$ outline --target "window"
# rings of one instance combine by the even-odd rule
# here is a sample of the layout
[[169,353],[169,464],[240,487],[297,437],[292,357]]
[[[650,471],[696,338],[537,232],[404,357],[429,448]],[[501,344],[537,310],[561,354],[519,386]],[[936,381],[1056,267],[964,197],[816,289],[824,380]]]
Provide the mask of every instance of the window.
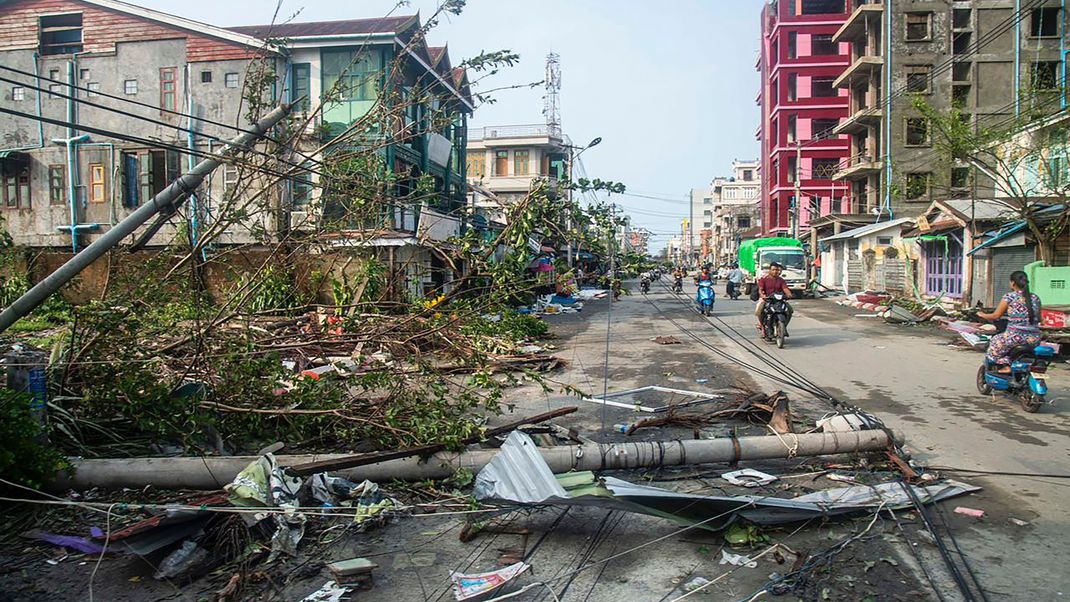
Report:
[[797,98],[797,74],[792,73],[787,76],[787,99],[790,101],[795,101]]
[[79,75],[79,79],[82,80],[86,80],[88,79],[90,74],[89,69],[80,69]]
[[906,75],[907,91],[911,93],[926,94],[931,93],[930,84],[930,66],[906,66]]
[[711,228],[712,226],[712,222],[710,221],[704,221],[703,223],[703,227],[706,228]]
[[507,175],[508,167],[508,151],[495,151],[494,176],[503,176]]
[[1030,35],[1033,37],[1056,37],[1059,35],[1060,7],[1044,7],[1032,9],[1031,13],[1030,28]]
[[793,143],[797,141],[797,135],[796,131],[797,125],[797,115],[789,115],[787,119],[787,143]]
[[962,108],[967,106],[971,87],[968,85],[954,85],[952,88],[952,106],[956,108]]
[[101,84],[98,82],[89,82],[86,84],[87,96],[91,98],[98,97],[101,89]]
[[972,63],[968,62],[958,62],[953,64],[952,69],[952,80],[955,82],[969,82],[971,78]]
[[930,26],[931,28],[931,12],[916,12],[914,13],[906,13],[905,18],[905,41],[928,41],[931,37]]
[[40,54],[45,55],[60,55],[77,53],[82,51],[82,13],[42,16],[39,21],[40,35]]
[[951,188],[954,190],[961,190],[969,188],[970,184],[970,167],[952,167],[951,172]]
[[30,207],[30,166],[27,161],[8,160],[0,161],[0,182],[2,182],[2,191],[0,191],[4,208],[17,209]]
[[751,220],[750,216],[738,216],[737,219],[737,227],[741,229],[747,229],[751,227]]
[[1045,183],[1047,187],[1053,191],[1058,192],[1065,188],[1070,180],[1068,177],[1068,166],[1066,156],[1061,156],[1057,153],[1054,153],[1047,158],[1045,168]]
[[122,184],[121,195],[122,199],[122,203],[125,208],[136,208],[139,203],[139,187],[138,183],[139,169],[139,165],[137,153],[131,152],[123,152],[120,156],[120,176]]
[[1041,61],[1032,63],[1031,72],[1031,82],[1033,90],[1054,90],[1060,87],[1060,61]]
[[893,241],[893,237],[889,236],[877,236],[877,244],[881,246],[890,246]]
[[811,54],[814,56],[834,56],[839,54],[839,44],[833,42],[833,35],[813,35],[811,38]]
[[516,150],[514,153],[514,170],[513,174],[519,176],[528,175],[529,171],[529,151],[525,150]]
[[906,133],[906,146],[928,146],[930,142],[929,139],[929,124],[927,118],[905,118]]
[[797,58],[797,32],[788,32],[787,37],[787,58],[792,59]]
[[[312,174],[308,171],[302,171],[291,180],[292,204],[293,209],[301,210],[310,203],[312,199],[313,183]],[[303,166],[306,170],[311,166],[307,164]]]
[[50,84],[48,87],[50,99],[59,99],[62,92],[63,85],[59,84]]
[[839,160],[835,158],[819,158],[812,161],[812,179],[832,179],[832,176],[838,171],[839,165]]
[[704,197],[703,200],[703,205],[712,205],[713,199],[712,201],[712,197]]
[[811,134],[812,138],[817,139],[829,137],[833,135],[832,130],[838,125],[839,121],[838,119],[813,119],[811,122]]
[[910,173],[906,174],[906,178],[905,195],[907,200],[918,200],[928,196],[931,176],[931,172],[920,172],[916,173]]
[[104,164],[89,164],[89,202],[94,203],[104,203],[106,195],[106,174]]
[[743,174],[742,179],[745,181],[752,181],[754,173],[753,170],[748,169],[744,169],[746,170],[743,170]]
[[160,68],[160,108],[164,111],[176,111],[176,67]]
[[25,88],[20,86],[16,86],[12,88],[12,93],[11,97],[13,101],[19,102],[25,100]]
[[308,112],[311,100],[311,67],[309,63],[298,63],[291,66],[291,87],[290,102],[296,102],[301,99],[300,105],[296,108],[302,112]]
[[712,217],[712,209],[708,210],[704,210],[703,213],[704,217]]
[[845,12],[845,0],[800,0],[796,3],[791,3],[801,15],[838,14]]
[[967,8],[954,8],[952,14],[953,24],[953,28],[958,29],[965,29],[971,27],[971,9]]
[[48,169],[49,197],[50,204],[59,205],[66,203],[66,165],[58,164],[56,165],[50,165]]
[[225,73],[224,79],[224,83],[226,88],[239,88],[239,74],[235,72],[231,72],[229,73]]
[[58,80],[60,75],[60,71],[57,69],[50,69],[49,72],[49,79],[54,80]]
[[128,79],[124,81],[123,89],[125,95],[136,95],[138,92],[138,81],[135,79]]
[[149,201],[163,190],[181,175],[181,155],[176,151],[133,151],[121,153],[120,174],[122,185],[122,203],[125,208],[135,208],[141,203]]
[[200,78],[202,83],[211,83],[213,80],[213,73],[210,71],[201,71]]
[[971,32],[959,32],[954,34],[952,49],[953,54],[958,55],[970,54],[972,36]]
[[796,181],[797,175],[797,161],[795,156],[789,156],[787,163],[787,181],[792,183]]
[[466,174],[468,178],[478,179],[482,178],[486,175],[485,154],[481,152],[477,154],[469,154],[466,159],[467,163],[467,170]]
[[323,110],[323,118],[325,123],[330,125],[331,131],[346,127],[362,117],[374,106],[380,90],[380,84],[384,74],[383,58],[377,50],[365,50],[346,48],[323,48],[320,53],[323,96],[330,95],[337,100],[326,105]]
[[239,171],[237,166],[227,164],[229,165],[224,165],[223,176],[223,192],[225,198],[230,199],[236,194],[239,180]]
[[839,95],[839,90],[832,85],[836,78],[826,77],[814,77],[811,81],[811,96],[816,98],[819,97],[835,97]]

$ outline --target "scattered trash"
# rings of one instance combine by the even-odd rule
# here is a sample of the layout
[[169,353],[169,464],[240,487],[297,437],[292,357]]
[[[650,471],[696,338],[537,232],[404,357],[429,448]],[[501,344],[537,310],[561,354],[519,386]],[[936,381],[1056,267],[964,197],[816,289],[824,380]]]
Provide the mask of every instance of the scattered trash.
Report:
[[696,577],[683,585],[684,592],[692,592],[704,588],[710,584],[710,580],[700,577]]
[[727,543],[734,546],[760,544],[769,540],[768,536],[764,535],[756,525],[746,525],[736,522],[731,525],[725,532],[724,537]]
[[490,593],[511,581],[531,567],[527,563],[520,562],[492,572],[477,574],[463,574],[450,571],[450,578],[453,584],[453,592],[456,600],[461,601],[470,600]]
[[333,581],[328,581],[323,587],[302,599],[302,602],[341,602],[343,598],[349,593],[349,588],[338,584]]
[[629,433],[632,429],[633,425],[626,423],[615,423],[612,428],[616,432],[625,433]]
[[364,590],[371,589],[373,582],[372,572],[379,567],[376,563],[365,558],[353,558],[348,560],[338,561],[326,565],[336,583],[342,584]]
[[699,378],[701,379],[695,379],[696,384],[706,384],[708,383],[708,379],[704,378]]
[[722,565],[726,564],[749,568],[756,568],[758,565],[757,561],[753,561],[749,557],[731,553],[726,550],[722,550],[722,557],[718,563]]
[[853,477],[846,475],[835,473],[829,473],[824,475],[827,479],[834,481],[841,482],[854,483],[858,482]]
[[752,469],[742,469],[720,475],[721,477],[734,485],[748,487],[758,487],[766,485],[776,480],[776,476],[771,475]]
[[984,510],[975,509],[966,507],[959,506],[954,509],[955,513],[973,517],[976,518],[982,518],[985,514]]
[[1009,521],[1018,526],[1027,526],[1031,525],[1031,523],[1020,519],[1015,518],[1011,517]]
[[153,576],[155,580],[165,580],[188,574],[205,565],[209,557],[209,552],[193,541],[185,541],[181,547],[171,553],[162,560],[156,572]]
[[658,336],[653,339],[653,341],[660,345],[671,345],[682,344],[682,342],[674,336]]
[[879,425],[875,424],[870,420],[863,416],[855,413],[849,413],[845,414],[838,414],[827,418],[821,419],[816,422],[816,426],[823,432],[845,432],[863,430],[874,428],[878,428]]
[[104,551],[103,546],[86,538],[74,536],[59,535],[37,530],[32,530],[23,534],[23,536],[29,538],[49,543],[56,546],[86,554],[98,554]]
[[230,502],[237,506],[277,507],[292,511],[282,513],[270,513],[261,512],[242,515],[248,525],[252,525],[270,517],[277,527],[271,538],[272,550],[267,562],[273,561],[280,553],[295,557],[298,545],[304,534],[305,515],[294,512],[299,505],[298,496],[302,483],[301,478],[289,476],[284,468],[280,467],[272,454],[266,454],[251,463],[235,477],[233,481],[224,488],[230,496]]

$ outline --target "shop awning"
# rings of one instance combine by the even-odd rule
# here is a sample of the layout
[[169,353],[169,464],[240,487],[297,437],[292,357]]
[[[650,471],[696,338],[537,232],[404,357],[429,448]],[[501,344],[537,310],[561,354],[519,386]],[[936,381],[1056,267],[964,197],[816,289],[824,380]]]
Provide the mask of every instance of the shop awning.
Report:
[[970,256],[979,251],[1003,241],[1020,232],[1026,229],[1027,225],[1025,221],[1021,221],[1004,228],[996,233],[989,239],[972,249],[967,255]]

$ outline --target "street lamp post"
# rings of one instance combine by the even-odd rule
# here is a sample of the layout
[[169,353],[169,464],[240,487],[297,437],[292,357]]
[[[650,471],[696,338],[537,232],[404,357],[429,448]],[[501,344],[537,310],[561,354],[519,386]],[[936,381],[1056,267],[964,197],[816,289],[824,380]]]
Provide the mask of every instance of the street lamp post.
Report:
[[[588,149],[598,145],[602,142],[602,137],[596,137],[583,147],[578,147],[573,145],[563,144],[562,146],[570,149],[569,159],[569,182],[570,186],[574,180],[574,173],[575,160],[584,152]],[[569,222],[568,224],[569,238],[567,242],[567,262],[570,270],[574,265],[573,241],[571,237],[571,233],[573,226],[571,207],[569,209]],[[581,149],[573,155],[571,149],[577,149]],[[571,191],[569,194],[569,200],[571,200]]]

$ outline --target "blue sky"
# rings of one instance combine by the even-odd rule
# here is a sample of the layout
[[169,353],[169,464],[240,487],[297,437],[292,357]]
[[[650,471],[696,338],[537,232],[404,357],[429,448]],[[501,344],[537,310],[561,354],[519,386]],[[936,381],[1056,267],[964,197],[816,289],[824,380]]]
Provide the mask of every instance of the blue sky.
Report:
[[[759,46],[759,14],[762,0],[541,0],[537,2],[510,0],[469,0],[462,15],[445,20],[429,37],[433,45],[448,43],[454,63],[485,50],[509,49],[520,54],[521,64],[486,81],[488,88],[543,80],[545,55],[552,50],[561,56],[563,85],[561,97],[563,127],[577,145],[600,135],[604,142],[582,155],[589,176],[624,182],[632,192],[676,199],[668,201],[614,195],[614,200],[627,209],[635,223],[660,233],[653,247],[661,247],[687,213],[686,196],[690,188],[706,185],[716,175],[729,173],[733,158],[757,158],[758,144],[754,137],[760,114],[754,102],[759,81],[754,66]],[[275,0],[131,0],[138,4],[222,26],[271,22]],[[296,21],[345,19],[381,16],[395,8],[391,0],[328,1],[324,0],[283,0],[280,18],[285,19],[299,11]],[[471,124],[477,126],[542,122],[542,89],[498,92],[496,103],[479,107]],[[430,15],[437,3],[433,0],[414,0],[394,13]]]

